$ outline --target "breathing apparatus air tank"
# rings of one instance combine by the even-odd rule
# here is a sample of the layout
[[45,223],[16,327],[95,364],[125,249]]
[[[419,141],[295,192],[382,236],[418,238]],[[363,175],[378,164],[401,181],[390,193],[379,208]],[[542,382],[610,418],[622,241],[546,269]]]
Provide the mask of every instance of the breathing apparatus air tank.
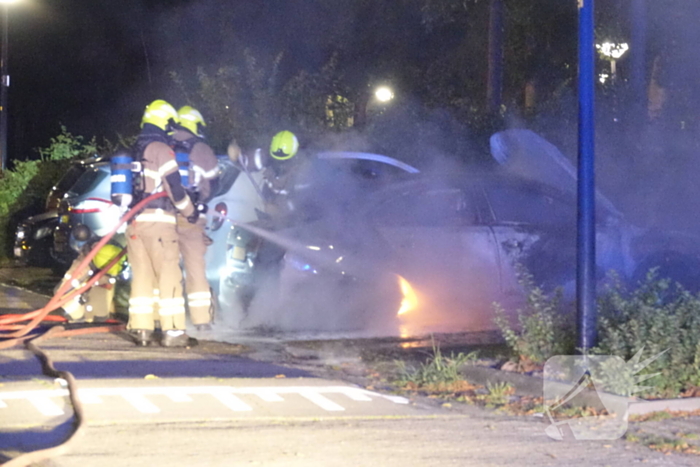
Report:
[[133,160],[133,156],[130,150],[126,148],[122,148],[113,154],[110,159],[111,173],[111,198],[112,202],[123,210],[127,210],[133,200],[133,175],[132,170]]
[[182,185],[186,189],[190,188],[189,175],[189,167],[190,163],[189,154],[178,149],[175,153],[176,160],[178,164],[178,167]]

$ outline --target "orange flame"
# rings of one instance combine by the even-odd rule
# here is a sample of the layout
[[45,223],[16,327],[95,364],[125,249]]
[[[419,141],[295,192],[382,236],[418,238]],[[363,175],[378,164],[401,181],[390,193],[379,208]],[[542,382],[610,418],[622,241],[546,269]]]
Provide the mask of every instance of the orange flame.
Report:
[[400,287],[403,297],[400,307],[397,313],[397,317],[417,308],[418,304],[418,298],[413,288],[409,282],[401,276],[397,275]]

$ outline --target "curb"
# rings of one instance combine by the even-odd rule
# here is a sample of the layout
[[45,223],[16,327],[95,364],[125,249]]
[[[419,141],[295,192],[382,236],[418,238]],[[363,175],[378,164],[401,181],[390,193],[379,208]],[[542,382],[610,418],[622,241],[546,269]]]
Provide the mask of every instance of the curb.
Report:
[[[493,368],[465,365],[459,371],[471,382],[484,385],[491,383],[509,383],[514,387],[516,395],[538,397],[543,397],[543,378],[512,372],[501,371]],[[633,400],[628,403],[628,415],[642,415],[657,412],[667,411],[680,412],[691,412],[700,410],[700,397],[668,399],[658,400]],[[594,391],[582,391],[578,397],[578,401],[582,404],[600,400],[601,396]],[[571,386],[562,383],[550,382],[555,387],[561,385],[560,393],[565,394]],[[605,394],[605,399],[620,399],[629,400],[628,398],[611,394]]]

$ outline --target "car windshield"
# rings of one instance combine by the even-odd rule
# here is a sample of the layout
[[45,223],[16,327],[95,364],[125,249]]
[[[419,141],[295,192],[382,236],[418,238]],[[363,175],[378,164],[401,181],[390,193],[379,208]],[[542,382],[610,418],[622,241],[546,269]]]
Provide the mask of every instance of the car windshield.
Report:
[[462,189],[449,187],[440,188],[428,187],[416,187],[416,189],[404,192],[382,203],[372,212],[371,216],[379,225],[401,227],[409,226],[430,227],[462,226],[473,223],[477,218],[474,208],[467,194]]
[[64,176],[59,180],[54,189],[55,191],[63,193],[67,191],[74,185],[81,175],[85,172],[85,167],[77,165],[72,165],[68,170]]
[[81,195],[93,190],[99,183],[103,179],[107,176],[106,172],[99,170],[99,168],[94,167],[89,169],[81,176],[78,179],[68,192],[72,196]]
[[485,187],[486,194],[494,215],[498,223],[508,223],[542,225],[565,225],[575,221],[575,205],[565,203],[561,200],[539,191],[531,187],[503,185]]

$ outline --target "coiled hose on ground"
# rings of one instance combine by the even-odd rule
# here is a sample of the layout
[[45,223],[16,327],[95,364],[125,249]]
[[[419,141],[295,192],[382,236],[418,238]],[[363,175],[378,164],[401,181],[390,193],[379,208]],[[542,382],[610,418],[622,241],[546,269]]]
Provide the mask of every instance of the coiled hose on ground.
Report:
[[22,342],[41,362],[43,374],[49,377],[66,380],[70,400],[75,414],[74,430],[65,441],[54,447],[22,454],[2,464],[3,467],[25,467],[42,460],[64,454],[69,449],[70,445],[83,431],[85,418],[82,405],[78,399],[75,378],[70,372],[56,370],[50,357],[36,345],[44,339],[80,335],[92,333],[115,332],[125,330],[123,324],[67,330],[61,326],[55,326],[43,333],[30,334],[43,321],[47,320],[49,314],[77,296],[88,290],[108,271],[121,260],[127,249],[125,249],[92,277],[83,285],[67,293],[74,279],[81,276],[97,253],[113,236],[122,225],[127,222],[151,201],[168,195],[164,192],[151,195],[137,204],[123,216],[113,230],[103,237],[86,256],[44,307],[22,315],[5,316],[0,318],[0,349],[10,348]]

